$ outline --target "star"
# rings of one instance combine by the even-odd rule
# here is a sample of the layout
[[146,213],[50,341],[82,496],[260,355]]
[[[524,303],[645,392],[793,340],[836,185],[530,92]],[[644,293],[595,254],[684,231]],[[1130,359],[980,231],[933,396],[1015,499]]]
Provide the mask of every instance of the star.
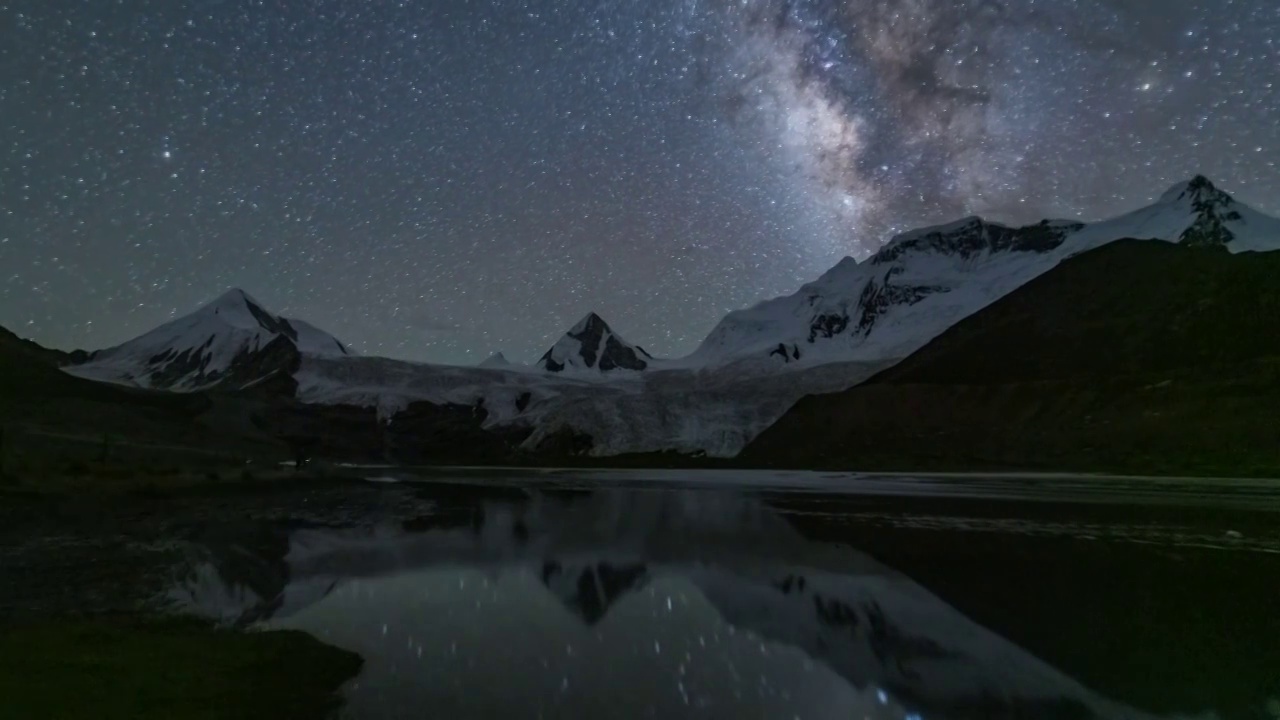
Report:
[[1149,203],[1154,192],[1201,172],[1258,210],[1280,214],[1274,0],[1215,2],[972,0],[657,0],[604,3],[521,0],[366,3],[320,0],[304,4],[174,0],[112,11],[91,3],[0,3],[0,185],[0,263],[0,304],[0,326],[26,327],[38,342],[62,348],[101,348],[125,341],[236,286],[246,289],[275,312],[308,320],[362,352],[418,361],[475,364],[499,350],[514,361],[534,361],[575,321],[593,310],[624,336],[662,357],[690,353],[728,311],[796,290],[846,257],[865,258],[898,232],[976,214],[1010,224],[1063,216],[1095,221]]

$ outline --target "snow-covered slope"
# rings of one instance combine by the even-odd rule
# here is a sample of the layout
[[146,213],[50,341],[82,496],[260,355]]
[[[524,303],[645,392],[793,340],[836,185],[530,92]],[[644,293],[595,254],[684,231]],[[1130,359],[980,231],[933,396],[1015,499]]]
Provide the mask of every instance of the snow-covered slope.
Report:
[[242,290],[233,289],[193,313],[172,321],[121,345],[93,353],[86,363],[66,368],[67,372],[90,379],[178,391],[191,391],[218,385],[244,386],[279,371],[293,372],[298,353],[345,357],[351,354],[336,338],[307,323],[274,315]]
[[604,320],[594,313],[590,313],[575,325],[541,357],[537,364],[541,368],[550,372],[588,373],[593,374],[624,370],[629,371],[640,371],[648,368],[654,360],[642,347],[630,344],[612,330]]
[[1238,203],[1202,176],[1169,189],[1154,205],[1114,219],[1091,224],[1052,219],[1017,229],[975,217],[899,235],[862,263],[847,258],[793,295],[773,299],[726,316],[683,365],[708,367],[747,362],[762,372],[840,361],[894,361],[918,349],[947,328],[1073,255],[1125,237],[1223,247],[1232,252],[1280,249],[1280,222]]

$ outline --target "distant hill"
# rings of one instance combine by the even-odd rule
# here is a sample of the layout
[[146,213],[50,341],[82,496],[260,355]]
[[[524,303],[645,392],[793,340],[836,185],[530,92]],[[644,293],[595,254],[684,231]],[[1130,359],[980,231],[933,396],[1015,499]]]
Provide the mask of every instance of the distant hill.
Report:
[[865,469],[1001,470],[1005,469],[1280,475],[1280,253],[1228,253],[1215,248],[1120,240],[1074,257],[957,324],[908,358],[851,390],[804,398],[746,448],[739,459],[750,465]]

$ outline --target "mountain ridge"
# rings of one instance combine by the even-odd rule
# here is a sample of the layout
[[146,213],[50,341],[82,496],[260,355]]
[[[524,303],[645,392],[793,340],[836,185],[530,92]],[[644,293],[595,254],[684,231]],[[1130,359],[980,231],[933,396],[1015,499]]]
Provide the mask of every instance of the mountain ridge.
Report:
[[1280,299],[1274,280],[1280,273],[1280,254],[1227,254],[1194,243],[1178,245],[1125,240],[1080,254],[953,326],[918,352],[846,391],[805,397],[747,446],[738,460],[755,466],[919,470],[1076,470],[1090,472],[1180,473],[1275,476],[1280,469],[1272,429],[1280,424]]
[[80,377],[182,392],[211,388],[271,387],[304,403],[365,408],[387,422],[416,405],[418,417],[436,412],[456,414],[469,433],[473,422],[520,441],[522,452],[537,454],[548,450],[601,455],[672,451],[731,458],[805,395],[845,390],[920,350],[952,326],[1072,258],[1125,237],[1242,252],[1280,249],[1280,220],[1261,215],[1200,176],[1170,187],[1155,204],[1094,224],[1054,219],[1016,228],[975,216],[899,234],[862,262],[847,257],[796,292],[729,313],[691,356],[661,360],[621,337],[597,312],[586,313],[531,366],[511,364],[500,353],[476,366],[460,367],[355,357],[337,339],[307,323],[273,314],[242,290],[230,290],[197,311],[66,369]]
[[1230,252],[1263,251],[1280,248],[1280,221],[1257,212],[1223,192],[1202,175],[1168,188],[1156,203],[1117,217],[1090,223],[1068,220],[1045,220],[1019,228],[973,216],[896,235],[863,261],[846,258],[791,295],[776,297],[726,315],[690,357],[694,366],[715,367],[751,358],[761,366],[786,369],[839,360],[879,360],[905,357],[950,325],[1047,270],[1068,257],[1125,237],[1226,247]]

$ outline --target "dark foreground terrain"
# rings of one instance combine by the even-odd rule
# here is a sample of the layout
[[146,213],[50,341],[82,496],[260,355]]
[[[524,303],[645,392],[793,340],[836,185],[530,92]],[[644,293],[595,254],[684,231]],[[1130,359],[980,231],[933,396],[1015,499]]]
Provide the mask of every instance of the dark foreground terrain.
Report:
[[358,672],[362,662],[357,655],[328,646],[301,632],[244,633],[215,629],[200,620],[133,616],[26,618],[0,626],[0,691],[8,717],[22,718],[166,720],[184,718],[277,720],[283,718],[309,719],[324,717],[339,706],[338,686]]

